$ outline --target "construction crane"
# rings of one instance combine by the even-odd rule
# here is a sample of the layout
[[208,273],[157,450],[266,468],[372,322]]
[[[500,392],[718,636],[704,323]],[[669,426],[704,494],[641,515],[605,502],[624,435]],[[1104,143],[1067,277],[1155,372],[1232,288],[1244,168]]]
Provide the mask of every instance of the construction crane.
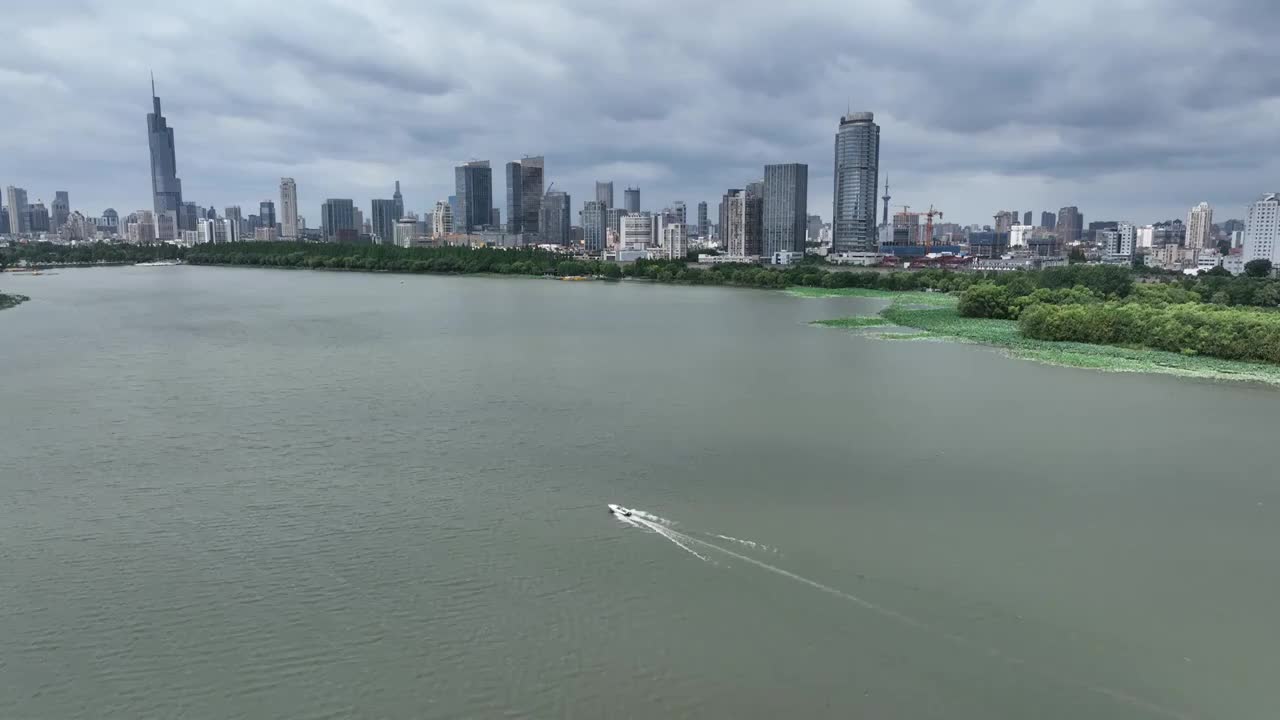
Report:
[[935,214],[939,218],[943,218],[943,212],[940,210],[935,210],[931,204],[930,209],[925,214],[927,218],[925,240],[924,244],[926,249],[926,254],[930,250],[932,243],[932,237],[934,222],[933,222]]

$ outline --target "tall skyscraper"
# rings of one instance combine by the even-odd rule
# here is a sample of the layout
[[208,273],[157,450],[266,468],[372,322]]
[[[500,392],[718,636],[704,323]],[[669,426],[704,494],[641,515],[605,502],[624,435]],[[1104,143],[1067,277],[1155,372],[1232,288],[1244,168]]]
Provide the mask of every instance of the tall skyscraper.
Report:
[[27,218],[24,222],[29,232],[34,233],[50,232],[51,228],[49,211],[42,202],[38,202],[27,207]]
[[596,181],[595,188],[596,201],[604,204],[605,211],[614,207],[614,189],[612,181],[603,182],[601,181]]
[[1206,202],[1201,202],[1190,210],[1187,225],[1185,247],[1199,249],[1212,247],[1212,238],[1213,208]]
[[181,224],[180,213],[183,205],[181,183],[176,174],[176,153],[173,128],[169,127],[161,109],[161,102],[155,92],[154,79],[152,79],[153,112],[147,116],[154,210],[157,216],[164,215],[171,219],[171,223],[162,223],[157,219],[157,227],[164,227],[169,236],[159,235],[158,240],[172,240]]
[[833,249],[837,252],[869,252],[875,250],[877,243],[875,216],[880,138],[880,130],[871,112],[858,112],[842,116],[835,140],[833,220]]
[[296,240],[299,236],[298,219],[299,213],[296,184],[293,178],[282,177],[280,181],[280,206],[281,238],[288,240]]
[[707,201],[699,201],[697,208],[697,232],[700,237],[705,238],[709,237],[709,229],[708,206]]
[[1054,230],[1056,227],[1056,216],[1053,212],[1045,211],[1041,213],[1040,223],[1040,227],[1047,230]]
[[57,229],[66,224],[71,214],[69,200],[69,195],[68,191],[55,191],[55,198],[51,207],[53,228]]
[[[392,198],[394,204],[393,211],[393,222],[402,218],[405,214],[405,208],[400,186],[400,180],[395,180],[395,189]],[[388,242],[391,240],[385,240]]]
[[396,199],[372,199],[370,216],[372,233],[376,235],[382,244],[392,244],[395,240],[396,222],[402,218],[398,216]]
[[1026,226],[1032,226],[1032,211],[1025,211],[1022,220],[1022,224]]
[[675,200],[672,207],[672,212],[676,222],[683,224],[687,223],[687,207],[685,202],[681,200]]
[[804,252],[807,232],[807,165],[796,163],[766,165],[763,194],[763,256],[771,257],[778,252]]
[[8,233],[14,236],[31,231],[27,223],[29,218],[27,193],[25,189],[9,185],[6,189],[7,206],[9,218]]
[[624,208],[628,214],[640,213],[640,190],[637,186],[636,188],[629,187],[624,190]]
[[531,236],[530,240],[536,239],[540,229],[540,220],[544,190],[544,158],[540,156],[526,156],[520,161],[521,177],[521,232]]
[[453,218],[456,232],[469,233],[489,224],[492,201],[492,172],[488,161],[471,161],[455,169],[456,190],[458,201],[457,215]]
[[513,161],[507,163],[505,167],[507,216],[507,231],[514,234],[522,231],[523,214],[522,210],[523,198],[521,163]]
[[[602,199],[585,202],[581,215],[581,222],[583,230],[585,248],[588,253],[600,253],[605,249],[607,233],[608,208]],[[599,195],[600,183],[597,183],[597,198]]]
[[333,242],[342,240],[353,241],[358,233],[356,223],[354,203],[351,199],[338,199],[330,198],[323,203],[321,211],[322,235],[326,241]]
[[1249,206],[1246,217],[1243,244],[1243,254],[1245,262],[1260,259],[1270,260],[1274,268],[1280,268],[1280,193],[1267,193]]
[[260,213],[259,211],[260,224],[264,227],[274,229],[276,226],[276,215],[274,202],[269,200],[260,201]]
[[561,191],[551,191],[546,193],[543,198],[540,222],[540,238],[542,242],[563,245],[570,245],[570,229],[571,225],[570,204],[570,197],[568,193]]
[[201,214],[200,209],[197,203],[188,201],[184,201],[179,208],[178,213],[178,229],[184,231],[195,231],[197,221]]
[[1083,216],[1076,206],[1068,206],[1060,209],[1056,219],[1056,230],[1060,241],[1064,244],[1081,240],[1083,225]]
[[729,189],[722,201],[722,211],[720,232],[722,241],[728,255],[736,257],[758,257],[762,251],[762,230],[763,198],[747,189]]

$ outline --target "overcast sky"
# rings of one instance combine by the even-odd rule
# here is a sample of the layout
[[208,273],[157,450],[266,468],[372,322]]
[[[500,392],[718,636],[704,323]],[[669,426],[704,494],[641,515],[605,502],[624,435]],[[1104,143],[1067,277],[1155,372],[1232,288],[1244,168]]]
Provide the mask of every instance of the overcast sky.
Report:
[[277,198],[280,176],[296,178],[302,214],[314,228],[325,197],[352,197],[367,212],[370,197],[390,197],[393,180],[401,180],[407,207],[419,212],[453,192],[453,166],[469,159],[489,159],[495,168],[495,205],[505,206],[501,166],[525,154],[545,154],[548,181],[571,193],[575,216],[597,179],[614,181],[618,205],[625,185],[640,185],[645,209],[659,209],[676,199],[715,206],[724,190],[761,177],[766,162],[803,162],[809,164],[809,211],[830,220],[833,135],[845,110],[873,111],[882,129],[881,184],[888,175],[895,205],[938,206],[948,221],[989,223],[998,209],[1051,210],[1078,204],[1088,220],[1126,219],[1141,223],[1180,216],[1202,199],[1214,204],[1216,221],[1243,216],[1243,207],[1263,191],[1280,191],[1280,2],[1269,0],[855,0],[776,2],[489,0],[408,2],[55,0],[5,3],[0,60],[0,185],[17,184],[48,203],[56,189],[69,189],[73,207],[95,214],[110,205],[123,213],[152,206],[145,127],[151,69],[176,139],[184,199],[219,207]]

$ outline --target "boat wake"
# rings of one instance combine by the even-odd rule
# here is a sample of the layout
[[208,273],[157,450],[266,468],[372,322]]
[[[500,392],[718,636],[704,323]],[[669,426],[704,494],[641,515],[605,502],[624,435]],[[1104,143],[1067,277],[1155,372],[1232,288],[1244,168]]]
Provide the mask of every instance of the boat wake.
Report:
[[[648,512],[631,508],[624,513],[614,511],[615,517],[633,526],[643,528],[661,536],[700,560],[715,565],[719,564],[697,550],[714,552],[735,559],[841,599],[908,627],[940,637],[958,646],[1027,670],[1058,683],[1080,688],[1153,715],[1174,720],[1195,720],[1194,716],[1166,707],[1124,691],[1105,686],[1074,681],[1048,668],[1038,667],[1021,658],[984,643],[931,624],[907,614],[776,566],[758,559],[676,529],[676,523]],[[701,533],[707,536],[742,544],[753,549],[778,552],[769,546],[716,533]]]

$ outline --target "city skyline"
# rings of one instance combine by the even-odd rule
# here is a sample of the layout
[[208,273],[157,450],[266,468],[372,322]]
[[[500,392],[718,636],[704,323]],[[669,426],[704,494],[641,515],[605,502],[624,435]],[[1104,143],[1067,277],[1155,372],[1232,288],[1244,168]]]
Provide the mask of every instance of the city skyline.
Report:
[[[529,153],[546,155],[549,181],[578,199],[592,198],[596,179],[641,187],[653,210],[677,198],[710,201],[756,176],[765,164],[797,162],[810,166],[809,207],[830,220],[830,127],[850,108],[872,110],[884,131],[880,173],[892,175],[895,201],[917,207],[937,206],[959,223],[982,223],[996,207],[1047,210],[1074,204],[1092,217],[1128,218],[1136,224],[1185,216],[1187,208],[1206,200],[1224,217],[1240,217],[1255,195],[1273,189],[1280,172],[1267,103],[1276,96],[1257,71],[1278,52],[1254,31],[1266,27],[1270,4],[1240,23],[1242,4],[1090,3],[1078,14],[1033,6],[957,14],[958,4],[854,3],[788,8],[738,18],[742,41],[730,49],[692,41],[721,19],[719,8],[701,3],[620,8],[547,9],[566,22],[537,39],[514,30],[530,20],[520,5],[496,3],[473,7],[317,6],[302,19],[282,7],[203,14],[196,7],[174,6],[164,29],[142,27],[137,50],[106,47],[106,40],[136,26],[140,6],[128,2],[62,13],[17,6],[10,16],[16,27],[42,27],[40,35],[82,39],[57,49],[18,32],[3,51],[11,73],[0,79],[12,98],[40,93],[40,102],[14,103],[4,143],[6,178],[48,204],[55,190],[68,189],[78,208],[127,212],[152,206],[138,106],[148,100],[150,68],[177,140],[183,196],[206,205],[251,207],[274,196],[281,176],[298,180],[300,214],[312,219],[327,197],[350,197],[365,211],[396,177],[403,181],[406,208],[420,213],[451,193],[452,168],[472,158],[490,159],[496,169]],[[445,26],[463,12],[493,40],[476,44],[446,34],[424,48],[404,29],[415,25]],[[1205,53],[1190,56],[1154,41],[1162,28],[1190,28]],[[576,38],[602,26],[617,30],[620,53],[582,47]],[[652,42],[628,42],[643,27],[677,7],[684,22],[657,30]],[[743,52],[776,29],[796,49],[784,54]],[[1003,47],[999,61],[963,52],[957,38]],[[1154,31],[1117,47],[1115,33],[1139,23]],[[213,67],[186,50],[197,45],[225,60]],[[577,97],[582,81],[606,90]],[[449,71],[458,58],[473,68],[463,75]]]

